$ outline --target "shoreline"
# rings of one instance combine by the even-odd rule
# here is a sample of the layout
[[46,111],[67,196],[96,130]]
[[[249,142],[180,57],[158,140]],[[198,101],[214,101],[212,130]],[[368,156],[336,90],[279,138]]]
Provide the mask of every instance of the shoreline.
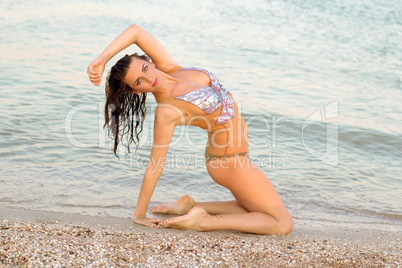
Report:
[[241,266],[252,267],[283,267],[287,266],[302,267],[310,266],[319,267],[397,267],[402,265],[401,231],[388,231],[375,228],[355,229],[331,226],[313,227],[306,224],[296,224],[293,232],[288,236],[278,235],[266,236],[227,231],[200,232],[158,228],[151,228],[133,224],[131,219],[108,218],[8,208],[0,207],[0,264],[8,266],[35,266],[40,265],[77,266],[98,265],[102,266],[165,267],[220,267],[224,266],[235,267]]

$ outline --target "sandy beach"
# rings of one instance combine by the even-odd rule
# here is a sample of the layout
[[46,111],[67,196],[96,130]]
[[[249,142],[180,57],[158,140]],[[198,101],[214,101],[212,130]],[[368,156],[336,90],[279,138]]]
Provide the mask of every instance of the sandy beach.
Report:
[[40,266],[61,267],[85,267],[89,266],[112,267],[277,267],[398,267],[402,264],[400,236],[400,232],[371,229],[349,229],[344,227],[336,228],[329,226],[321,228],[313,228],[296,225],[292,234],[287,236],[277,235],[265,236],[224,231],[203,233],[199,232],[152,228],[148,228],[132,224],[130,219],[120,219],[82,216],[78,215],[0,208],[0,265],[6,267],[36,267]]

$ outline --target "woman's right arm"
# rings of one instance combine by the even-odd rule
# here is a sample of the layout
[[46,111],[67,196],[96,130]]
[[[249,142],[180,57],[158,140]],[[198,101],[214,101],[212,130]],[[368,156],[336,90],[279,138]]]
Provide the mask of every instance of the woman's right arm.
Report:
[[146,217],[147,209],[157,183],[162,173],[164,166],[168,149],[172,138],[175,126],[177,125],[181,118],[181,113],[178,113],[176,108],[172,108],[171,106],[161,104],[157,106],[156,111],[154,125],[154,139],[151,151],[150,160],[145,172],[141,186],[137,204],[134,214],[134,221],[135,223],[152,227],[157,227],[157,223],[160,219],[151,219]]
[[135,44],[150,57],[158,69],[164,72],[168,72],[173,69],[179,66],[173,59],[164,47],[150,34],[138,26],[136,25],[131,25],[122,33],[88,66],[87,72],[90,80],[93,84],[100,86],[101,79],[106,63],[117,54],[131,45]]

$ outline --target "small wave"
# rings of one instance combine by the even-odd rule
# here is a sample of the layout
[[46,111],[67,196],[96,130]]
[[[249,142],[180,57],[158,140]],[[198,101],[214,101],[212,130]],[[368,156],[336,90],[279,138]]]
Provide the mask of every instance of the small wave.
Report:
[[124,208],[123,206],[117,205],[93,205],[75,204],[66,203],[64,204],[59,204],[63,207],[78,208],[100,208],[104,209],[117,208]]
[[[353,148],[364,152],[383,155],[391,155],[397,157],[402,157],[402,135],[398,134],[392,134],[373,129],[367,129],[355,126],[345,125],[339,123],[337,131],[338,131],[337,136],[339,146],[345,148]],[[304,135],[305,139],[320,144],[325,144],[327,137],[327,123],[320,122],[308,125],[304,130],[303,127],[304,121],[292,118],[286,118],[280,122],[277,127],[282,134],[290,133],[293,135]]]
[[361,210],[362,213],[366,214],[370,214],[374,216],[377,216],[381,218],[385,218],[391,220],[401,221],[402,223],[402,215],[390,212],[378,212],[370,210]]
[[402,140],[401,135],[384,133],[379,131],[354,127],[348,127],[342,128],[341,126],[340,130],[339,141],[364,151],[376,153],[392,154],[399,157],[402,156]]

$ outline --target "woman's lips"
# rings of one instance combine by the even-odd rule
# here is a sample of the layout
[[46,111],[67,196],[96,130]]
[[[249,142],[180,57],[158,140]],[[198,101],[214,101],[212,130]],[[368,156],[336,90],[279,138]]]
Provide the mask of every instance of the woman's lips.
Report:
[[157,85],[158,81],[157,79],[156,79],[152,86],[155,87]]

